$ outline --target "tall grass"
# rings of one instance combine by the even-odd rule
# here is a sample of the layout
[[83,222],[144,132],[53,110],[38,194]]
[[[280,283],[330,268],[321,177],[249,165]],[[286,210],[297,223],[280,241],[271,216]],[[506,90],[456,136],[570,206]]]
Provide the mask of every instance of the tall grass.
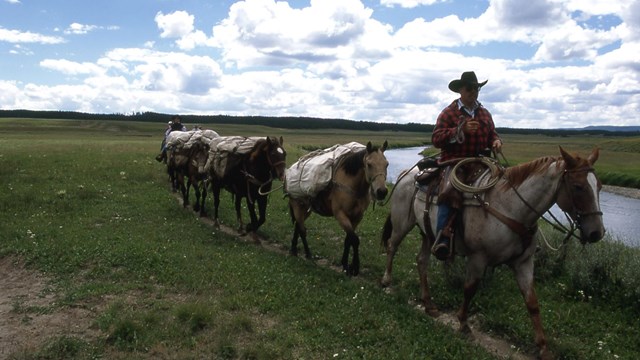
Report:
[[[425,316],[411,305],[419,294],[415,260],[420,245],[418,233],[411,232],[396,255],[393,292],[386,294],[377,284],[384,270],[385,254],[379,242],[380,229],[389,209],[383,205],[370,208],[360,226],[362,275],[351,279],[325,265],[340,264],[344,234],[333,219],[312,215],[307,222],[311,249],[318,258],[314,261],[286,256],[292,231],[286,200],[278,192],[271,194],[266,223],[261,230],[266,246],[257,246],[210,227],[180,205],[169,189],[164,168],[153,159],[158,149],[162,129],[145,124],[45,121],[33,120],[16,131],[14,122],[0,121],[0,205],[0,255],[21,258],[30,269],[42,271],[54,280],[50,288],[57,300],[43,308],[29,308],[16,301],[13,310],[28,317],[80,306],[94,309],[93,326],[100,335],[83,339],[58,331],[38,347],[11,356],[18,359],[55,358],[187,358],[324,359],[329,358],[446,359],[494,357],[455,332]],[[638,262],[638,251],[608,239],[585,248],[570,241],[565,256],[542,245],[537,257],[536,281],[543,321],[552,352],[563,359],[637,358],[640,354]],[[499,267],[488,272],[471,307],[475,328],[508,340],[521,352],[535,353],[532,328],[510,269]],[[379,144],[387,138],[392,144],[421,143],[421,134],[373,133],[319,134],[287,132],[269,128],[234,128],[215,129],[224,135],[283,135],[291,164],[304,152],[303,144],[322,145],[355,140]],[[450,269],[435,261],[430,266],[432,295],[442,311],[455,311],[462,299],[463,259],[458,259]],[[523,160],[558,151],[551,138],[513,138]],[[224,193],[220,215],[226,226],[236,225],[229,194]],[[584,153],[592,139],[562,139],[564,147]],[[597,167],[606,168],[617,162],[604,145]],[[563,236],[543,227],[551,246],[559,247]]]

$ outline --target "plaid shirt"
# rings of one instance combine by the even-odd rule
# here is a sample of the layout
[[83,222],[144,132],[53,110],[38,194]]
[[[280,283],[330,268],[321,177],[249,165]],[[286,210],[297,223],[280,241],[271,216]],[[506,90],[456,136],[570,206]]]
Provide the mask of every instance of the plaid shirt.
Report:
[[[491,115],[488,110],[478,102],[473,116],[460,106],[458,100],[455,100],[441,112],[437,119],[435,127],[432,134],[432,142],[435,147],[441,149],[441,155],[440,162],[456,158],[473,157],[477,156],[484,150],[488,148],[491,149],[493,142],[500,137],[495,130],[495,126]],[[474,119],[479,122],[479,128],[475,133],[471,134],[462,133],[463,121]]]

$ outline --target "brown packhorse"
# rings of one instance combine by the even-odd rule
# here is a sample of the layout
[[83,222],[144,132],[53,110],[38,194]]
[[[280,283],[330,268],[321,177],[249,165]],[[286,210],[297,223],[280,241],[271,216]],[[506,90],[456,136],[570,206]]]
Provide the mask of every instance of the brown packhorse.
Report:
[[[326,217],[334,216],[346,234],[342,259],[343,272],[350,276],[357,276],[360,270],[359,249],[360,240],[356,232],[356,228],[362,219],[365,211],[373,198],[380,201],[386,197],[388,191],[386,184],[388,162],[384,154],[388,144],[386,140],[382,147],[375,149],[369,141],[366,148],[346,155],[341,159],[337,166],[330,185],[313,198],[302,197],[296,198],[289,196],[290,213],[294,224],[294,230],[290,252],[293,255],[297,255],[297,246],[298,236],[302,239],[307,259],[312,257],[307,241],[307,232],[304,223],[312,211]],[[353,260],[349,266],[349,254],[351,247],[353,251]]]
[[[258,140],[250,151],[245,154],[230,154],[226,175],[222,178],[218,177],[213,168],[209,175],[214,201],[214,222],[218,225],[218,212],[220,201],[220,190],[225,187],[234,197],[234,202],[239,233],[245,232],[250,233],[254,240],[258,242],[257,230],[266,221],[266,211],[268,195],[272,187],[272,181],[276,179],[283,180],[286,166],[286,152],[283,147],[283,138],[265,137]],[[244,228],[241,213],[241,199],[245,198],[251,222]],[[259,215],[256,214],[255,206],[257,202]]]
[[[533,324],[535,339],[543,359],[550,357],[543,329],[537,297],[534,288],[534,255],[536,248],[535,235],[538,219],[556,203],[579,226],[581,243],[599,242],[605,232],[599,201],[600,182],[595,174],[593,166],[600,154],[597,148],[586,158],[567,153],[560,147],[561,157],[544,157],[506,169],[497,183],[480,196],[466,197],[469,204],[462,208],[462,231],[456,231],[454,251],[459,255],[467,257],[464,300],[457,314],[462,332],[471,332],[467,322],[469,306],[486,268],[506,264],[513,270]],[[414,180],[415,170],[400,176],[390,200],[391,209],[383,229],[382,239],[387,251],[387,262],[382,284],[387,287],[392,281],[391,274],[393,258],[399,245],[408,232],[417,224],[423,236],[422,247],[417,259],[422,301],[428,314],[435,316],[440,314],[430,298],[427,274],[431,246],[437,211],[437,205],[433,202],[425,209],[425,195],[419,196]],[[425,222],[423,215],[426,209],[430,215],[430,225]],[[482,176],[474,185],[480,186],[488,180]]]

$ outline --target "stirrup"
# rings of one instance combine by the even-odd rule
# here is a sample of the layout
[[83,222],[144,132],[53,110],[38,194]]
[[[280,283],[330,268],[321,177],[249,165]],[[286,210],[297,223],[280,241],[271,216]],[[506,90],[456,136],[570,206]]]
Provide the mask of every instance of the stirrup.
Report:
[[433,246],[431,250],[432,254],[439,260],[443,261],[448,259],[451,255],[451,238],[443,235],[443,231],[440,231],[437,236]]

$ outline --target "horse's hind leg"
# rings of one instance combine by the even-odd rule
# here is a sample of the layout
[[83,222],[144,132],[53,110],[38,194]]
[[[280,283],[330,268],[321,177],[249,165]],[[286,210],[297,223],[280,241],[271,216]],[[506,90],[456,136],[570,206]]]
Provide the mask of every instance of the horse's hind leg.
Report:
[[387,256],[385,272],[381,281],[381,285],[385,287],[390,286],[392,282],[392,274],[393,260],[399,246],[409,231],[413,228],[414,224],[412,222],[410,226],[402,226],[402,224],[394,224],[393,217],[389,214],[383,227],[382,242],[385,247]]
[[292,221],[294,226],[294,230],[292,239],[291,243],[290,254],[297,257],[298,251],[297,246],[298,238],[301,238],[303,243],[305,254],[307,259],[311,259],[312,255],[307,241],[306,234],[306,228],[304,224],[305,221],[308,216],[308,213],[303,205],[298,203],[294,200],[290,200],[289,204],[289,208]]
[[239,234],[245,234],[245,230],[242,218],[241,211],[241,205],[242,197],[236,194],[234,197],[234,205],[236,213],[236,218],[238,227],[237,229]]
[[214,212],[213,217],[214,225],[217,229],[218,228],[220,227],[219,220],[219,215],[220,195],[220,191],[221,189],[219,185],[214,181],[211,185],[211,189],[213,198],[214,207],[213,212]]
[[436,306],[432,301],[429,288],[428,279],[428,269],[432,243],[425,234],[421,232],[422,238],[422,242],[421,249],[417,257],[417,265],[420,282],[420,299],[424,306],[427,314],[433,317],[439,316],[440,314]]

